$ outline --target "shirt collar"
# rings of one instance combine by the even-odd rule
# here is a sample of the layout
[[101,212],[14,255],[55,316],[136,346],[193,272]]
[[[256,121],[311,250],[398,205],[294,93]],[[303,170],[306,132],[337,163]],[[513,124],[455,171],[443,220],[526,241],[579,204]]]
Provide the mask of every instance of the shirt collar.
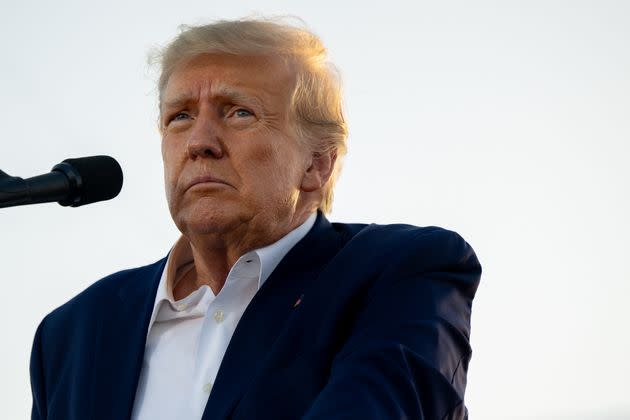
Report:
[[[274,243],[247,253],[240,257],[231,269],[226,280],[226,286],[231,282],[246,278],[257,278],[257,285],[259,290],[283,258],[310,230],[316,221],[317,213],[312,213],[305,222]],[[168,301],[174,304],[173,287],[175,279],[180,277],[183,273],[194,268],[194,262],[190,243],[186,237],[182,235],[176,242],[169,255],[159,283],[148,330],[149,331],[156,318],[159,307],[162,301]]]
[[261,263],[258,285],[259,290],[280,262],[286,255],[299,241],[305,237],[315,223],[317,217],[317,213],[312,213],[306,221],[301,225],[276,242],[267,246],[254,251],[258,256]]

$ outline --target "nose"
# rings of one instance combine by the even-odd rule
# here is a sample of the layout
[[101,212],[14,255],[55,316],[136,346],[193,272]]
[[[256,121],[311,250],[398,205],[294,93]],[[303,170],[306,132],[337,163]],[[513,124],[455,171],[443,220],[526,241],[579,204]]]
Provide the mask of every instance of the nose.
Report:
[[212,158],[219,159],[224,156],[224,146],[219,136],[216,125],[208,118],[201,116],[197,117],[188,139],[187,150],[189,157],[193,160],[200,158]]

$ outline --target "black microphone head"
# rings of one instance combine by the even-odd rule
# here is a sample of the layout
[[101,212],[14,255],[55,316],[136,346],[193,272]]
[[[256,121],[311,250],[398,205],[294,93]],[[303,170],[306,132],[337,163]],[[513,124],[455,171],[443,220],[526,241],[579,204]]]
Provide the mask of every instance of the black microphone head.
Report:
[[122,187],[123,181],[123,175],[121,167],[115,159],[109,156],[93,156],[65,160],[61,163],[53,167],[53,171],[59,171],[64,173],[68,177],[73,193],[69,195],[68,199],[59,202],[60,205],[77,207],[83,205],[114,198],[118,195]]

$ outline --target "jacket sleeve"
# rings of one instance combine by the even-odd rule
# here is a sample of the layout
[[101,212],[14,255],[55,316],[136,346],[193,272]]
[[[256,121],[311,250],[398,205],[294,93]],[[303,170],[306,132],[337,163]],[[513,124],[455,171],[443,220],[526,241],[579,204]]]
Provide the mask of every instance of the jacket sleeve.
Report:
[[42,332],[44,321],[41,322],[36,331],[32,348],[30,362],[30,375],[32,395],[32,403],[31,420],[43,420],[47,418],[46,412],[47,412],[46,404],[45,385],[43,373],[42,352]]
[[384,271],[375,282],[347,340],[333,361],[329,380],[304,417],[309,420],[358,418],[365,419],[464,419],[468,416],[463,402],[467,368],[471,353],[469,341],[471,305],[480,278],[481,268],[472,248],[457,234],[437,228],[429,234],[419,233],[410,244],[405,244],[400,254]]

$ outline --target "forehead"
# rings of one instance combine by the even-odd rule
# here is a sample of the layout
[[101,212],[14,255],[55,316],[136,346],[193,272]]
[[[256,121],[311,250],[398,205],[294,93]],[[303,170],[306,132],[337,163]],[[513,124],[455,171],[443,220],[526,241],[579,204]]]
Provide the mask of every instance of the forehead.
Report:
[[295,67],[279,56],[264,55],[250,56],[242,56],[227,54],[201,54],[178,63],[171,74],[163,90],[161,103],[164,104],[186,98],[188,99],[197,98],[201,95],[220,96],[242,95],[255,97],[264,102],[285,101],[291,96],[296,80]]

